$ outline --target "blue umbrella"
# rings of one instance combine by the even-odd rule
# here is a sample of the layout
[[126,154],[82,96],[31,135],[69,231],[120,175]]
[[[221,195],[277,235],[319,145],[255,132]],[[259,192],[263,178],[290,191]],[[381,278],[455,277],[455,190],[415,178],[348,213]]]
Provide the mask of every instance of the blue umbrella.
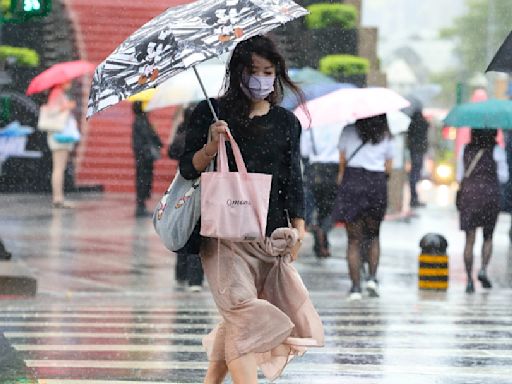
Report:
[[[352,84],[348,83],[315,83],[313,84],[309,84],[302,87],[301,88],[305,96],[306,101],[309,101],[325,95],[343,88],[356,88],[356,86]],[[291,91],[287,89],[284,96],[281,106],[290,110],[295,109],[299,105],[299,101],[296,97]]]
[[34,128],[26,126],[22,126],[18,121],[14,121],[5,126],[4,128],[0,129],[0,137],[18,137],[27,136],[33,133],[34,132]]
[[288,70],[288,74],[292,81],[296,83],[302,87],[310,84],[329,83],[335,83],[336,81],[335,79],[321,72],[310,67],[305,67],[301,68],[291,68]]
[[512,101],[506,100],[491,99],[485,101],[473,103],[467,103],[456,106],[452,109],[444,120],[444,124],[448,126],[459,127],[470,127],[474,129],[497,129],[499,128],[508,130],[512,129]]

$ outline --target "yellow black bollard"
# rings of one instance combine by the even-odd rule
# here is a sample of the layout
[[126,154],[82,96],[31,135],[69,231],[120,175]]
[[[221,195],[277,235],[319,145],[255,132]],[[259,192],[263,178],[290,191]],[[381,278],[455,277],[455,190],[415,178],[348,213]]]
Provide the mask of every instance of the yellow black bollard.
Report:
[[448,287],[449,275],[449,260],[446,251],[448,245],[446,239],[441,235],[433,233],[429,233],[422,238],[420,242],[421,252],[419,259],[418,282],[419,288],[423,290],[439,290],[446,291]]

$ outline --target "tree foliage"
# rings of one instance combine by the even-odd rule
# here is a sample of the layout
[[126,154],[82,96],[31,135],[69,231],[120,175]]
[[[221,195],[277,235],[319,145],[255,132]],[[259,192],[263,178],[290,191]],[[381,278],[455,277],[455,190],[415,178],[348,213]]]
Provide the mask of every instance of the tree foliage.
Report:
[[336,77],[339,76],[344,76],[363,75],[368,73],[370,65],[368,59],[350,55],[336,54],[338,55],[329,55],[325,56],[320,60],[319,67],[320,71],[325,74]]
[[489,53],[494,54],[512,28],[512,8],[510,0],[466,0],[467,8],[467,13],[456,20],[452,28],[446,29],[442,32],[442,37],[451,37],[457,40],[457,50],[461,57],[462,67],[461,69],[469,75],[475,72],[484,72],[490,61]]

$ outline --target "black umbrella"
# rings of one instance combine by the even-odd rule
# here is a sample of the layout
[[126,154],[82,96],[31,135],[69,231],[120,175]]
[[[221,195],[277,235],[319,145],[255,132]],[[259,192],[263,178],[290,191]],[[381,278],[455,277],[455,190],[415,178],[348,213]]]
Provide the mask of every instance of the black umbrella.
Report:
[[422,112],[423,108],[423,104],[420,99],[415,96],[411,95],[407,95],[405,98],[411,103],[408,107],[402,109],[402,112],[406,114],[407,116],[411,117],[417,112]]
[[492,71],[503,72],[512,72],[512,31],[507,37],[495,55],[488,67],[486,72]]
[[199,0],[192,3],[171,8],[147,23],[129,37],[102,63],[96,69],[90,94],[87,116],[89,117],[98,112],[146,89],[155,87],[171,77],[201,62],[234,49],[239,42],[254,36],[263,34],[294,19],[307,14],[306,10],[290,0]]

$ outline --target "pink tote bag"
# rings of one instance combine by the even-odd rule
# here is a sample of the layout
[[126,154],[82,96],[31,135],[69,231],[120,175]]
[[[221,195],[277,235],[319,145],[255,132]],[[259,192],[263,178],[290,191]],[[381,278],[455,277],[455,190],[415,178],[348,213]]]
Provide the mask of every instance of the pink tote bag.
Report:
[[[251,241],[263,239],[266,233],[266,223],[269,203],[272,175],[256,173],[248,173],[239,148],[229,131],[220,137],[216,172],[204,172],[201,176],[201,236],[225,239],[232,241]],[[238,172],[229,172],[228,160],[226,149],[226,135],[231,144],[237,167]]]

